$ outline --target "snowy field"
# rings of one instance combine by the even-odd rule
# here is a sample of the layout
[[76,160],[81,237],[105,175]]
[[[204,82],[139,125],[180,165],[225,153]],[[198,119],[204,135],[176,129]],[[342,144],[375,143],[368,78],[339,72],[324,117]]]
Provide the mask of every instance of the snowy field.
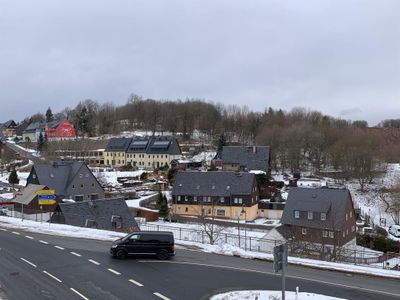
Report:
[[103,182],[103,180],[108,184],[113,186],[117,186],[121,184],[117,181],[117,178],[122,177],[140,177],[143,173],[147,172],[143,170],[139,170],[137,171],[119,171],[99,172],[93,172],[96,178]]
[[[93,239],[107,241],[112,241],[125,235],[124,233],[96,229],[77,227],[68,225],[47,223],[43,223],[9,217],[0,216],[0,227],[6,230],[21,229],[26,231],[53,235],[74,237],[79,238]],[[335,270],[345,272],[374,275],[379,276],[400,279],[400,272],[391,270],[372,268],[348,264],[344,264],[292,257],[289,257],[288,260],[290,264],[300,265],[322,269]],[[176,240],[176,244],[197,249],[205,252],[233,256],[239,256],[244,258],[269,260],[270,262],[273,258],[273,254],[269,254],[249,251],[227,244],[217,245],[212,245]]]
[[[255,300],[253,299],[262,300],[281,300],[282,292],[280,291],[275,291],[253,290],[248,290],[246,291],[234,291],[216,295],[212,296],[209,300]],[[323,295],[304,292],[299,292],[296,297],[296,292],[286,291],[285,296],[285,300],[346,300],[341,298],[326,296]]]
[[[29,176],[29,172],[21,172],[17,171],[18,178],[20,179],[19,185],[21,186],[25,186],[26,184],[27,177]],[[2,176],[0,176],[0,181],[6,183],[8,183],[9,174],[11,174],[8,172],[4,172]]]

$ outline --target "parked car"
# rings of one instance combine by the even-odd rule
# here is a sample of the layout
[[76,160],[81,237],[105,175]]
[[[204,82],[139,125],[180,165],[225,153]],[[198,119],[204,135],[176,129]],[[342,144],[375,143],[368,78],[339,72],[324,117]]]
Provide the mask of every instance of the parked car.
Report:
[[389,227],[389,233],[396,237],[400,237],[400,225],[393,225]]
[[148,231],[139,231],[128,234],[124,237],[114,241],[111,247],[110,252],[112,256],[120,259],[124,259],[129,256],[134,255],[144,255],[155,256],[159,259],[167,259],[175,255],[174,240],[173,233],[169,232],[155,231],[156,232]]

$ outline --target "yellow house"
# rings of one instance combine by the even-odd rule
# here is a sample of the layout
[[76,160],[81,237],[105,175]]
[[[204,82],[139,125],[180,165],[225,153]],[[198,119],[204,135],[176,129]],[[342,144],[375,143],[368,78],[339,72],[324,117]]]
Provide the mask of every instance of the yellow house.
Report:
[[147,169],[153,169],[163,167],[167,165],[170,166],[172,160],[181,158],[181,150],[178,141],[174,138],[160,137],[156,138],[143,139],[129,139],[125,138],[117,139],[111,139],[104,152],[104,164],[108,166],[119,167],[129,165],[136,167]]
[[189,171],[177,173],[174,186],[172,192],[173,213],[177,215],[196,216],[205,216],[215,218],[241,220],[251,221],[257,218],[259,213],[258,209],[259,195],[255,175],[251,173],[225,172],[206,172]]
[[126,164],[126,152],[132,140],[133,139],[127,138],[112,138],[107,145],[103,153],[104,163],[107,166],[114,167],[118,167],[125,166]]

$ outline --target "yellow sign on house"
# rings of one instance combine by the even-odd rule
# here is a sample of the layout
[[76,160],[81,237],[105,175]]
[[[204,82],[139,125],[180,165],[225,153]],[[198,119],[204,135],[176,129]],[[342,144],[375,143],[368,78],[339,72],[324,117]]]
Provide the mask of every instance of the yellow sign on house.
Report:
[[38,195],[53,195],[55,194],[55,190],[50,190],[51,189],[47,190],[40,190],[35,193]]
[[38,204],[41,205],[52,205],[56,203],[56,201],[54,200],[49,200],[45,199],[47,200],[38,200]]

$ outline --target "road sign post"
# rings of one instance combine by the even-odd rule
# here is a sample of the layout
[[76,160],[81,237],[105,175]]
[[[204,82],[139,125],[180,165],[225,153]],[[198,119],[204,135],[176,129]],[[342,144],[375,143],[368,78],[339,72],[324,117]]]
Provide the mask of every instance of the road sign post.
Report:
[[273,266],[276,273],[280,271],[281,271],[282,279],[282,300],[285,300],[285,273],[287,266],[288,262],[287,255],[288,250],[287,249],[287,244],[282,244],[278,246],[275,246],[273,251],[274,257],[274,261]]

